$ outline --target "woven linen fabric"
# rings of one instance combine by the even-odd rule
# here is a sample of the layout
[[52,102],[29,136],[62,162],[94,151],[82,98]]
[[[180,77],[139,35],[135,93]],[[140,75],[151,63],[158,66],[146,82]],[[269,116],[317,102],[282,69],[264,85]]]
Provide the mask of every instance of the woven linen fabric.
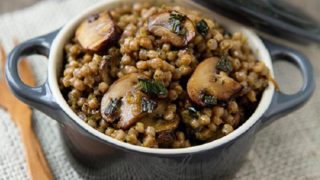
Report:
[[[256,139],[247,157],[247,160],[233,178],[238,180],[259,179],[265,180],[288,179],[320,179],[320,91],[316,90],[313,96],[307,104],[302,108],[276,121],[256,134]],[[73,17],[99,0],[70,0],[62,2],[46,1],[37,4],[29,8],[0,16],[0,40],[5,46],[5,48],[8,52],[12,47],[12,37],[15,37],[22,41],[50,32],[60,27]],[[34,109],[33,118],[34,128],[40,140],[47,159],[54,175],[56,179],[90,179],[87,172],[76,172],[67,158],[67,155],[62,146],[62,141],[59,135],[58,127],[56,122],[40,112]],[[28,179],[26,162],[23,152],[23,148],[19,131],[12,121],[8,113],[0,108],[0,180],[5,179]],[[280,84],[281,88],[292,93],[299,86],[297,85],[303,81],[293,66],[289,66],[285,63],[280,62],[275,64],[276,77]],[[314,66],[317,84],[319,84],[320,80],[320,62],[317,57],[320,57],[320,48],[316,45],[307,45],[309,46],[299,47],[311,60]],[[32,60],[33,69],[39,83],[43,82],[46,78],[46,61],[35,57]]]

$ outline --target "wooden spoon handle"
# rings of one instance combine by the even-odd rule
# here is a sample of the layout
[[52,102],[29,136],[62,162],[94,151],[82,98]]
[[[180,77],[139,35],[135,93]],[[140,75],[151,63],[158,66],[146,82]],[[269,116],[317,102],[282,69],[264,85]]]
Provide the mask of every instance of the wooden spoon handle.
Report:
[[28,165],[29,176],[31,180],[51,180],[53,179],[53,175],[52,175],[47,162],[45,158],[38,139],[31,127],[29,128],[20,128],[22,137],[23,143],[25,147],[26,158]]
[[[7,109],[7,110],[11,115],[13,120],[16,124],[20,130],[20,132],[24,146],[25,153],[28,166],[29,178],[32,180],[50,180],[54,178],[51,172],[42,150],[38,139],[32,128],[32,120],[31,118],[32,112],[30,108],[16,99],[9,90],[3,78],[0,81],[0,90],[1,88],[0,99],[1,99],[0,104]],[[19,71],[23,76],[24,82],[26,82],[30,85],[35,85],[35,79],[28,66],[28,64],[26,61],[22,61],[19,67]],[[3,66],[6,60],[6,53],[3,47],[0,42],[0,60]],[[14,45],[19,43],[14,39]],[[0,69],[2,69],[1,65]]]

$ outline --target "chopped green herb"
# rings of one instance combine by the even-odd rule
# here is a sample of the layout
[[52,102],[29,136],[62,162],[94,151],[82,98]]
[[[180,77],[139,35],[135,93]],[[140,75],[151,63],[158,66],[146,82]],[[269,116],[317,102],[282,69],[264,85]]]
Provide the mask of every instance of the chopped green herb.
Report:
[[233,70],[232,64],[230,60],[228,60],[226,56],[223,56],[218,62],[216,66],[217,69],[225,72],[228,73],[232,72]]
[[111,99],[111,100],[104,112],[104,113],[106,116],[110,116],[114,114],[117,110],[117,109],[121,102],[119,98],[118,100],[117,98],[115,99]]
[[152,100],[145,97],[142,97],[141,102],[141,111],[143,112],[152,113],[155,108],[156,108],[157,104],[156,102]]
[[155,80],[145,79],[142,78],[138,79],[139,83],[138,85],[141,90],[145,93],[149,94],[149,95],[166,96],[168,92],[166,88],[162,82]]
[[197,118],[195,119],[199,118],[200,113],[193,107],[191,106],[187,108],[188,111],[190,116],[193,118]]
[[196,26],[197,31],[203,36],[206,36],[209,30],[209,28],[205,20],[202,19],[202,20],[197,23]]
[[185,21],[186,17],[187,16],[183,15],[176,11],[174,11],[170,13],[169,24],[172,32],[173,32],[179,35],[184,35],[186,32],[185,28],[183,26],[183,22]]
[[209,95],[204,95],[202,99],[206,107],[207,106],[213,106],[217,104],[217,98],[213,96]]

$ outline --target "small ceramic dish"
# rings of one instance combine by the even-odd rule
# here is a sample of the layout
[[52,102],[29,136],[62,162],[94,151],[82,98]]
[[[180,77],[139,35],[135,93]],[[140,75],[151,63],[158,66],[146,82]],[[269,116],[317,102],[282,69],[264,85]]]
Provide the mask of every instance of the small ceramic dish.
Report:
[[[263,61],[273,74],[272,60],[284,59],[297,65],[301,71],[304,79],[302,87],[297,93],[290,95],[284,94],[280,91],[276,91],[272,82],[264,92],[260,102],[252,116],[242,125],[230,134],[214,141],[196,146],[178,149],[156,149],[137,146],[119,141],[99,132],[88,125],[73,112],[63,97],[58,86],[58,79],[63,67],[63,48],[73,35],[76,28],[83,19],[92,14],[118,6],[124,3],[132,3],[137,1],[127,0],[108,0],[92,7],[71,20],[59,30],[51,33],[25,42],[16,47],[10,54],[6,67],[6,78],[14,94],[21,100],[33,107],[40,110],[57,121],[60,126],[61,134],[71,158],[81,163],[76,167],[89,168],[91,177],[109,179],[150,179],[154,178],[161,179],[210,179],[233,174],[240,165],[249,149],[257,131],[275,119],[292,111],[306,102],[311,95],[315,86],[312,67],[307,58],[295,50],[272,43],[266,40],[262,40],[253,32],[191,1],[182,0],[172,1],[157,1],[156,4],[171,4],[199,10],[209,18],[213,17],[230,32],[240,31],[248,38],[248,42],[258,59]],[[17,66],[21,56],[33,55],[31,54],[39,54],[47,56],[49,60],[48,67],[48,80],[43,84],[34,88],[26,86],[19,78]]]

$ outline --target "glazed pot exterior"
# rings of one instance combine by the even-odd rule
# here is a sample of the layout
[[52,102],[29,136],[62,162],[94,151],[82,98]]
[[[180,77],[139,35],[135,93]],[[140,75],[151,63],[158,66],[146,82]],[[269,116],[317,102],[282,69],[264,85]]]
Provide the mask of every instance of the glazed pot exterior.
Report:
[[[297,93],[290,95],[285,94],[280,91],[270,91],[266,98],[269,102],[264,104],[266,108],[260,112],[258,119],[250,119],[229,135],[223,137],[224,139],[213,145],[214,141],[200,146],[207,148],[200,148],[194,147],[192,151],[186,150],[179,151],[179,153],[171,153],[169,150],[164,153],[159,153],[160,151],[143,148],[119,142],[95,130],[80,120],[71,110],[66,103],[57,87],[57,76],[50,74],[50,71],[57,71],[62,68],[62,63],[57,63],[58,59],[61,59],[63,52],[56,48],[63,46],[67,38],[72,34],[76,26],[80,21],[82,17],[80,17],[66,29],[58,30],[43,36],[32,39],[21,44],[14,49],[10,54],[8,58],[5,71],[8,84],[15,96],[27,104],[45,113],[59,123],[61,135],[64,141],[66,151],[70,154],[70,160],[75,162],[73,164],[80,174],[84,173],[93,179],[219,179],[232,176],[241,165],[245,158],[255,137],[256,132],[274,120],[302,106],[311,96],[315,87],[313,69],[308,59],[302,54],[292,49],[263,40],[262,50],[266,52],[267,56],[273,60],[286,60],[298,66],[304,78],[302,87]],[[22,82],[18,74],[18,63],[22,56],[27,56],[34,54],[39,54],[49,57],[49,66],[48,81],[42,85],[35,87],[29,87]],[[261,44],[261,40],[253,35],[255,40]],[[95,8],[96,12],[105,7]],[[55,55],[61,58],[50,58]],[[89,11],[84,16],[93,12]],[[55,48],[52,42],[56,42]],[[261,100],[260,104],[265,103]],[[68,33],[69,35],[62,36]]]
[[60,131],[67,150],[70,154],[69,159],[74,162],[73,164],[79,173],[84,172],[91,177],[99,179],[166,179],[218,179],[231,177],[238,169],[244,161],[247,153],[251,146],[256,131],[258,126],[257,125],[251,128],[244,134],[239,137],[236,141],[232,141],[219,147],[206,151],[195,153],[176,155],[151,155],[144,153],[139,153],[116,147],[114,145],[102,142],[86,133],[84,129],[78,126],[70,119],[70,124],[60,127]]

